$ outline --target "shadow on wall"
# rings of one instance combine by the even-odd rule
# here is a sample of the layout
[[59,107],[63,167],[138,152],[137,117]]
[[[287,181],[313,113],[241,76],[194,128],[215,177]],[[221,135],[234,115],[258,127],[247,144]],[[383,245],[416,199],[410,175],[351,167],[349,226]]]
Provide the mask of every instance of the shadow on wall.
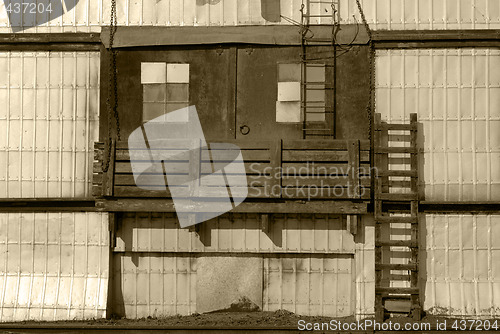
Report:
[[[261,0],[261,15],[266,21],[271,22],[281,22],[281,12],[280,10],[281,0]],[[221,0],[196,0],[196,6],[202,6],[207,4],[210,5],[215,5],[221,2]]]

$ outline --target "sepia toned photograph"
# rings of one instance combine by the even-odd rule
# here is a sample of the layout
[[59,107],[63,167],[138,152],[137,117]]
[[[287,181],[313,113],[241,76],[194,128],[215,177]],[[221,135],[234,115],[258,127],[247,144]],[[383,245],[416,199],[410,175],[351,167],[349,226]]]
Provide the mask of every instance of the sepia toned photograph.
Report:
[[308,333],[474,333],[481,331],[500,332],[500,0],[0,0],[0,334],[51,333],[209,334]]

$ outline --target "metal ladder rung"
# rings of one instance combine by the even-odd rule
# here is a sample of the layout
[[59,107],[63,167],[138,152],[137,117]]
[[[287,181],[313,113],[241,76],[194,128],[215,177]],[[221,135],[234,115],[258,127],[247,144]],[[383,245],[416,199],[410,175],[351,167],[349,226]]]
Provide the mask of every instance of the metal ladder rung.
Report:
[[329,15],[303,15],[303,17],[315,18],[319,18],[324,17],[334,18],[333,13]]

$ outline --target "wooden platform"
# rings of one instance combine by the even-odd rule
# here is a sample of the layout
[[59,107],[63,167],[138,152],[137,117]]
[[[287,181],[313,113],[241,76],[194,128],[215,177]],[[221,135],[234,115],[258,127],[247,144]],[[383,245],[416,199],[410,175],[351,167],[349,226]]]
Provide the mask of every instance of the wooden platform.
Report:
[[[370,145],[368,141],[350,140],[311,140],[283,141],[279,140],[258,142],[238,141],[230,142],[240,147],[244,162],[248,188],[248,198],[263,199],[324,200],[328,199],[349,200],[370,200]],[[131,163],[155,165],[148,170],[148,174],[164,179],[165,172],[160,163],[151,164],[148,151],[139,147],[129,147],[127,142],[112,142],[110,154],[111,160],[107,172],[103,173],[103,161],[108,155],[108,146],[103,143],[95,143],[95,149],[93,175],[93,195],[98,198],[172,198],[168,188],[158,186],[158,190],[154,190],[155,184],[137,184],[132,171],[129,149],[144,152],[133,156],[145,156],[139,160],[135,160]],[[169,173],[196,173],[193,177],[200,180],[198,186],[209,190],[211,185],[202,177],[212,172],[212,164],[216,162],[209,154],[210,143],[198,157],[189,154],[181,155],[169,169]],[[190,142],[185,142],[185,152],[189,152]],[[165,147],[166,153],[173,148]],[[218,142],[229,142],[222,139]],[[152,183],[153,177],[147,182]],[[150,189],[144,189],[143,185]]]

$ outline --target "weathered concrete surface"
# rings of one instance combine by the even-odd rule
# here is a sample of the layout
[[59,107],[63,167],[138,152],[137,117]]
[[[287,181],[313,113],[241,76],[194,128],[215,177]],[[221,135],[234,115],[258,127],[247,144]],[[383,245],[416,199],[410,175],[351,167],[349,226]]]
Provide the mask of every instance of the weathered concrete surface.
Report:
[[262,310],[263,272],[263,259],[260,257],[227,257],[202,257],[198,259],[197,279],[196,304],[197,312],[202,313],[225,309],[235,309],[238,305],[247,310],[257,307]]

